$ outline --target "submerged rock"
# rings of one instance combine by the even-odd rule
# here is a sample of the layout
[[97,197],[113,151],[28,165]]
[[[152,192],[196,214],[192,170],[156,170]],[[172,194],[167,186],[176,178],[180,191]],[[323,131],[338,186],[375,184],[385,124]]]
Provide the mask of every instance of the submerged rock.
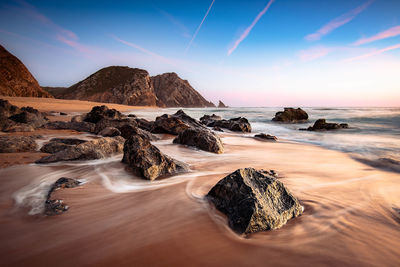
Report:
[[207,129],[189,128],[180,133],[172,142],[175,143],[187,145],[196,147],[202,150],[220,154],[224,152],[223,146],[221,141],[219,137],[213,132]]
[[124,138],[119,136],[117,137],[105,137],[88,141],[75,146],[72,146],[48,156],[42,158],[36,161],[36,163],[49,163],[61,161],[82,160],[89,160],[105,158],[114,155],[112,154],[122,153],[123,149]]
[[137,134],[129,137],[124,144],[124,154],[122,162],[125,163],[139,176],[149,180],[155,180],[161,176],[172,175],[187,170],[188,166],[186,164],[177,161],[164,154],[155,146],[150,143],[149,139]]
[[251,168],[239,169],[219,181],[209,192],[205,197],[220,211],[227,215],[230,227],[236,232],[246,234],[261,231],[277,229],[283,226],[290,219],[298,216],[302,214],[303,208],[298,201],[285,187],[282,183],[269,173]]
[[36,151],[38,147],[37,143],[35,141],[36,137],[26,136],[0,136],[0,153],[8,153],[25,152]]
[[82,183],[78,181],[78,180],[70,178],[69,178],[64,177],[60,178],[53,184],[48,192],[47,197],[45,204],[44,214],[50,216],[57,215],[61,214],[65,212],[69,209],[69,206],[64,203],[63,200],[56,199],[52,199],[52,196],[53,192],[59,189],[64,188],[73,188],[78,186]]
[[301,129],[299,130],[315,131],[334,130],[342,129],[346,129],[348,128],[348,124],[346,123],[340,123],[342,124],[334,123],[327,123],[325,119],[318,119],[314,124],[314,125],[309,127],[306,129]]
[[262,139],[270,141],[277,141],[277,140],[276,136],[270,135],[271,134],[259,133],[261,134],[257,134],[253,137],[260,139]]
[[272,121],[290,123],[295,123],[304,122],[308,120],[308,115],[305,111],[300,108],[295,109],[293,108],[284,108],[284,111],[277,112],[272,120]]

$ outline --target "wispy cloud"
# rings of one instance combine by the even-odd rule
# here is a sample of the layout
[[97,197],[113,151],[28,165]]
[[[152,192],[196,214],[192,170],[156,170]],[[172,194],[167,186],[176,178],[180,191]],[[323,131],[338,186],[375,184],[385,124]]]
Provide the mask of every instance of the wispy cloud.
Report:
[[245,29],[245,30],[241,35],[235,42],[233,46],[228,50],[227,54],[228,56],[232,54],[238,46],[248,35],[252,29],[257,23],[261,18],[267,11],[271,5],[275,0],[270,0],[263,10],[259,13],[253,21],[251,25]]
[[213,0],[208,9],[205,15],[202,20],[191,39],[188,45],[185,50],[185,54],[187,52],[190,47],[192,43],[196,37],[199,31],[208,15],[215,1],[216,0]]
[[370,0],[352,10],[336,18],[329,22],[321,28],[314,33],[305,36],[305,39],[309,41],[314,41],[319,40],[325,35],[326,35],[336,29],[348,23],[353,20],[356,16],[366,9],[369,5],[371,5],[374,0]]
[[298,53],[298,57],[303,61],[308,62],[306,61],[311,61],[325,56],[329,54],[329,53],[333,51],[333,48],[319,46],[317,47],[313,47],[308,49],[302,50]]
[[349,58],[344,60],[345,62],[349,62],[358,60],[363,59],[374,56],[393,50],[398,49],[400,48],[400,44],[395,44],[397,45],[390,46],[382,49],[376,50],[376,51],[365,54],[355,57]]
[[186,38],[190,38],[191,36],[187,27],[178,19],[176,17],[165,11],[160,9],[158,9],[160,13],[166,17],[167,19],[179,29],[183,37],[184,36]]
[[389,29],[379,33],[371,37],[367,38],[362,38],[355,42],[353,45],[357,45],[356,46],[384,39],[397,36],[398,35],[400,35],[400,26],[396,26]]

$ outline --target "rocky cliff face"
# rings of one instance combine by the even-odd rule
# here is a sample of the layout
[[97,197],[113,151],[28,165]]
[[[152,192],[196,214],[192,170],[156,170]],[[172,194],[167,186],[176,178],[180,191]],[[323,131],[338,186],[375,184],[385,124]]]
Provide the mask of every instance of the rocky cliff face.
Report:
[[27,97],[52,97],[49,93],[41,88],[36,80],[29,71],[23,63],[16,57],[10,53],[3,47],[0,44],[0,95],[6,96]]
[[219,99],[218,108],[226,108],[229,106],[227,106],[220,100]]
[[147,71],[141,69],[117,66],[111,66],[100,70],[90,76],[84,80],[70,87],[61,94],[61,98],[85,100],[110,103],[114,103],[130,105],[155,106],[157,101],[151,81],[150,77]]
[[156,95],[159,101],[159,106],[164,105],[168,107],[215,107],[215,105],[207,100],[203,97],[190,85],[188,81],[182,79],[175,73],[166,73],[151,77]]

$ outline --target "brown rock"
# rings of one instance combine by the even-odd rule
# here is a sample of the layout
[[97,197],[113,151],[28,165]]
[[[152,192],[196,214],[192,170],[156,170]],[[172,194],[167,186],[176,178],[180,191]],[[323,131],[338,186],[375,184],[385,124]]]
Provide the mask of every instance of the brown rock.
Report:
[[308,120],[308,115],[305,111],[300,108],[295,109],[293,108],[284,108],[284,111],[277,112],[272,120],[272,121],[290,123],[295,123],[304,122]]
[[37,143],[35,141],[36,137],[26,136],[0,136],[0,153],[9,153],[24,152],[35,151],[38,147]]
[[261,133],[260,134],[256,134],[254,137],[258,139],[261,139],[271,141],[277,141],[277,138],[274,136],[269,134]]
[[207,129],[197,128],[189,128],[179,133],[179,134],[173,141],[173,143],[184,144],[184,145],[193,146],[205,151],[211,152],[219,154],[223,153],[224,149],[221,141],[219,137],[213,132]]
[[314,124],[314,125],[309,127],[306,129],[301,129],[299,130],[316,131],[337,130],[340,129],[346,129],[348,128],[348,124],[344,123],[340,124],[336,123],[327,123],[325,119],[318,119]]

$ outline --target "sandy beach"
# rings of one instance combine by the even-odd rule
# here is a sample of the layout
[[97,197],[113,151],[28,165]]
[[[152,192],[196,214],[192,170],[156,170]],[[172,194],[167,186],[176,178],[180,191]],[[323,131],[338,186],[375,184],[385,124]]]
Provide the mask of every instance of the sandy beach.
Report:
[[[225,148],[225,154],[219,155],[197,150],[185,146],[172,144],[172,136],[153,142],[163,152],[190,165],[191,172],[151,182],[136,177],[120,162],[122,155],[102,160],[74,162],[63,162],[45,165],[17,165],[0,169],[0,240],[0,255],[3,266],[108,266],[118,264],[118,266],[238,266],[255,266],[267,261],[268,265],[291,266],[396,266],[400,264],[398,249],[400,242],[399,222],[400,194],[399,174],[375,169],[352,159],[348,154],[319,147],[281,140],[275,143],[260,141],[242,134],[226,133],[221,135]],[[299,200],[306,210],[303,215],[290,221],[282,229],[244,236],[237,235],[227,226],[226,217],[212,208],[203,198],[213,185],[226,175],[244,166],[277,171],[280,179]],[[49,185],[60,177],[82,178],[87,182],[79,187],[55,192],[58,198],[63,199],[70,207],[69,211],[59,216],[27,215],[41,201]],[[73,134],[65,132],[51,135],[63,136]],[[26,158],[24,162],[29,163],[29,155],[20,155]],[[75,109],[89,108],[89,103]],[[41,110],[53,110],[53,106]],[[51,133],[41,132],[45,136]]]

